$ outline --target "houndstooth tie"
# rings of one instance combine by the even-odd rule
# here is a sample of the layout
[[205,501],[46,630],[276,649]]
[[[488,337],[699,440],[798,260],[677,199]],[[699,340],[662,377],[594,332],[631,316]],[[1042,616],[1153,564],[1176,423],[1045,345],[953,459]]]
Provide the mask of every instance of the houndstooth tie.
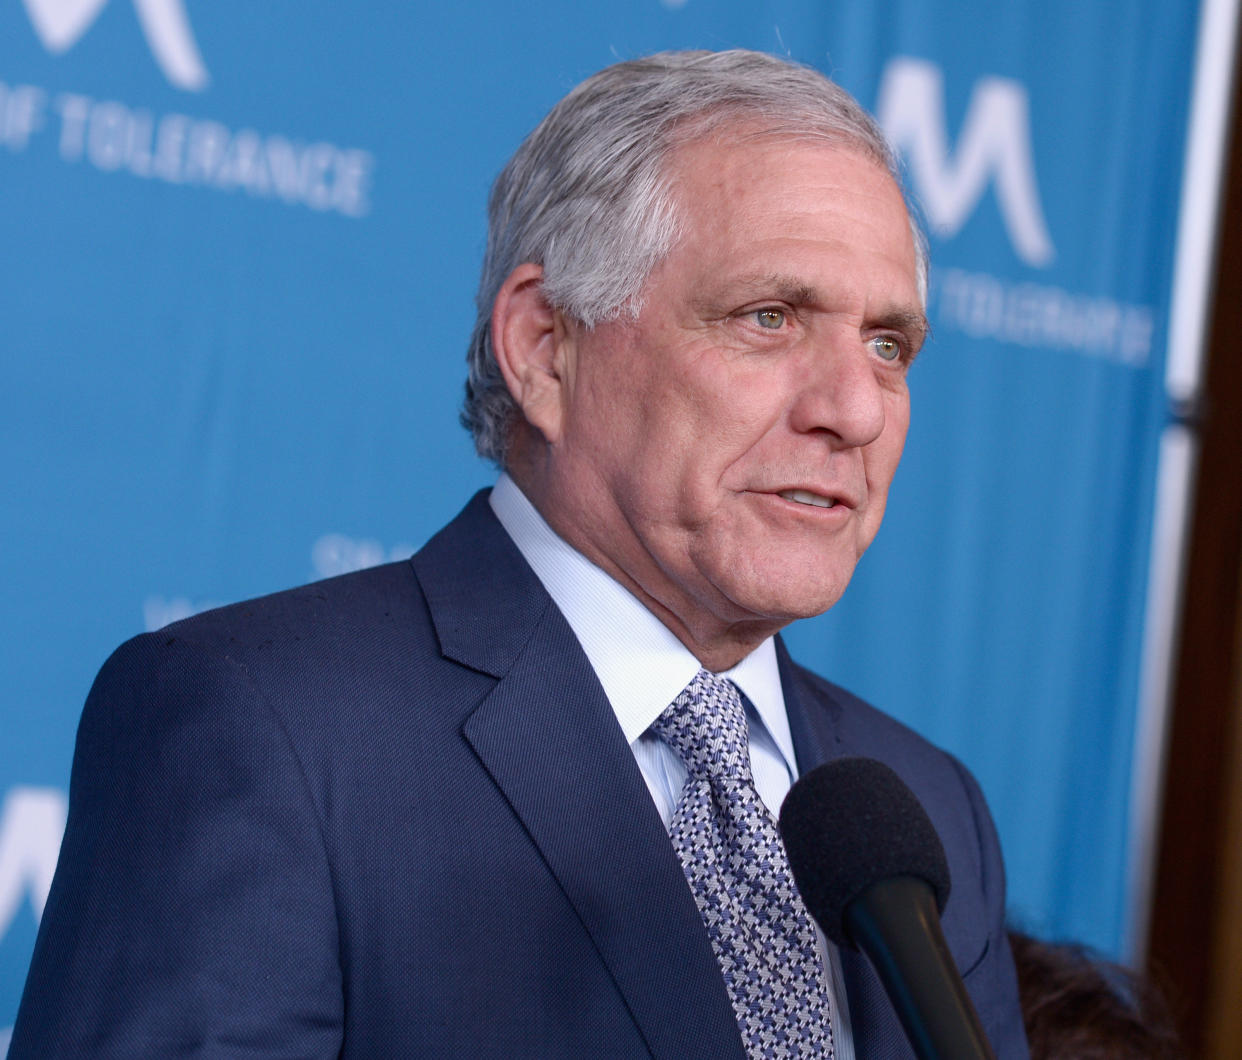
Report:
[[774,819],[758,796],[751,773],[747,722],[739,692],[733,683],[702,670],[652,725],[652,730],[669,744],[683,760],[689,773],[670,825],[670,834],[713,945],[750,1058],[820,1058],[833,1056],[826,978],[812,923],[797,892]]

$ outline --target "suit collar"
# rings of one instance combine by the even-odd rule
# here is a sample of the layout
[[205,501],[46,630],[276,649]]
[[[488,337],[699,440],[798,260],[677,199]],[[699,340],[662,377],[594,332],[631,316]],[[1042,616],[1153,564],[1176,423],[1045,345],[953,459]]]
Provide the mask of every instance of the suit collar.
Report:
[[837,723],[841,707],[835,700],[824,701],[822,697],[815,697],[808,686],[805,674],[792,660],[782,638],[777,636],[776,649],[788,719],[796,757],[799,776],[803,776],[816,766],[847,753],[842,743],[840,727]]
[[489,508],[486,489],[476,494],[457,517],[434,536],[411,560],[424,593],[443,656],[497,678],[508,672],[551,603],[537,579]]

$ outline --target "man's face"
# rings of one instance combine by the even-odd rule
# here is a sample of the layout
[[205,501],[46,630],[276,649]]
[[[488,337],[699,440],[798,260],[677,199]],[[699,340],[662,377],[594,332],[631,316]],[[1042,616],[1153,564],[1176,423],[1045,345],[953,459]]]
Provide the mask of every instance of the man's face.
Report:
[[709,140],[688,145],[673,157],[670,173],[685,235],[645,284],[642,313],[590,329],[566,325],[560,434],[548,448],[543,513],[564,537],[640,596],[694,650],[748,630],[766,635],[793,619],[823,612],[836,602],[881,523],[889,485],[902,452],[909,416],[906,371],[925,334],[912,237],[901,193],[885,170],[859,153],[821,143],[753,140],[732,143]]

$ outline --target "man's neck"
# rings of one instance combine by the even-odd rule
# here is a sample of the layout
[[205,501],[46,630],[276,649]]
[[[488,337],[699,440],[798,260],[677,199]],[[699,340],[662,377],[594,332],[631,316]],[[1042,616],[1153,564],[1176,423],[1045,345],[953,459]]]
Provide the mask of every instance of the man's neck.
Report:
[[755,616],[740,617],[732,622],[724,620],[692,600],[677,598],[671,586],[663,593],[650,590],[644,581],[605,550],[596,547],[594,541],[574,523],[563,518],[558,507],[548,503],[539,486],[539,477],[519,464],[507,469],[505,473],[556,535],[625,589],[665,626],[705,668],[714,673],[721,673],[735,666],[788,624],[787,620]]

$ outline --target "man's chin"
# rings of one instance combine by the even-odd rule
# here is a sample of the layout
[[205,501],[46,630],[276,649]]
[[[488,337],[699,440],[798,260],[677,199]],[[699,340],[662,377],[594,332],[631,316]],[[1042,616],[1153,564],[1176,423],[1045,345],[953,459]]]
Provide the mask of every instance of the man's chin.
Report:
[[818,583],[811,579],[771,579],[761,586],[748,587],[748,591],[738,591],[733,599],[745,612],[783,627],[794,621],[817,616],[829,610],[840,600],[851,578],[846,577]]
[[738,534],[705,563],[703,569],[727,597],[746,612],[785,623],[819,615],[831,609],[842,597],[851,581],[864,546],[859,527],[854,527],[837,534],[808,536],[805,532],[795,533]]

